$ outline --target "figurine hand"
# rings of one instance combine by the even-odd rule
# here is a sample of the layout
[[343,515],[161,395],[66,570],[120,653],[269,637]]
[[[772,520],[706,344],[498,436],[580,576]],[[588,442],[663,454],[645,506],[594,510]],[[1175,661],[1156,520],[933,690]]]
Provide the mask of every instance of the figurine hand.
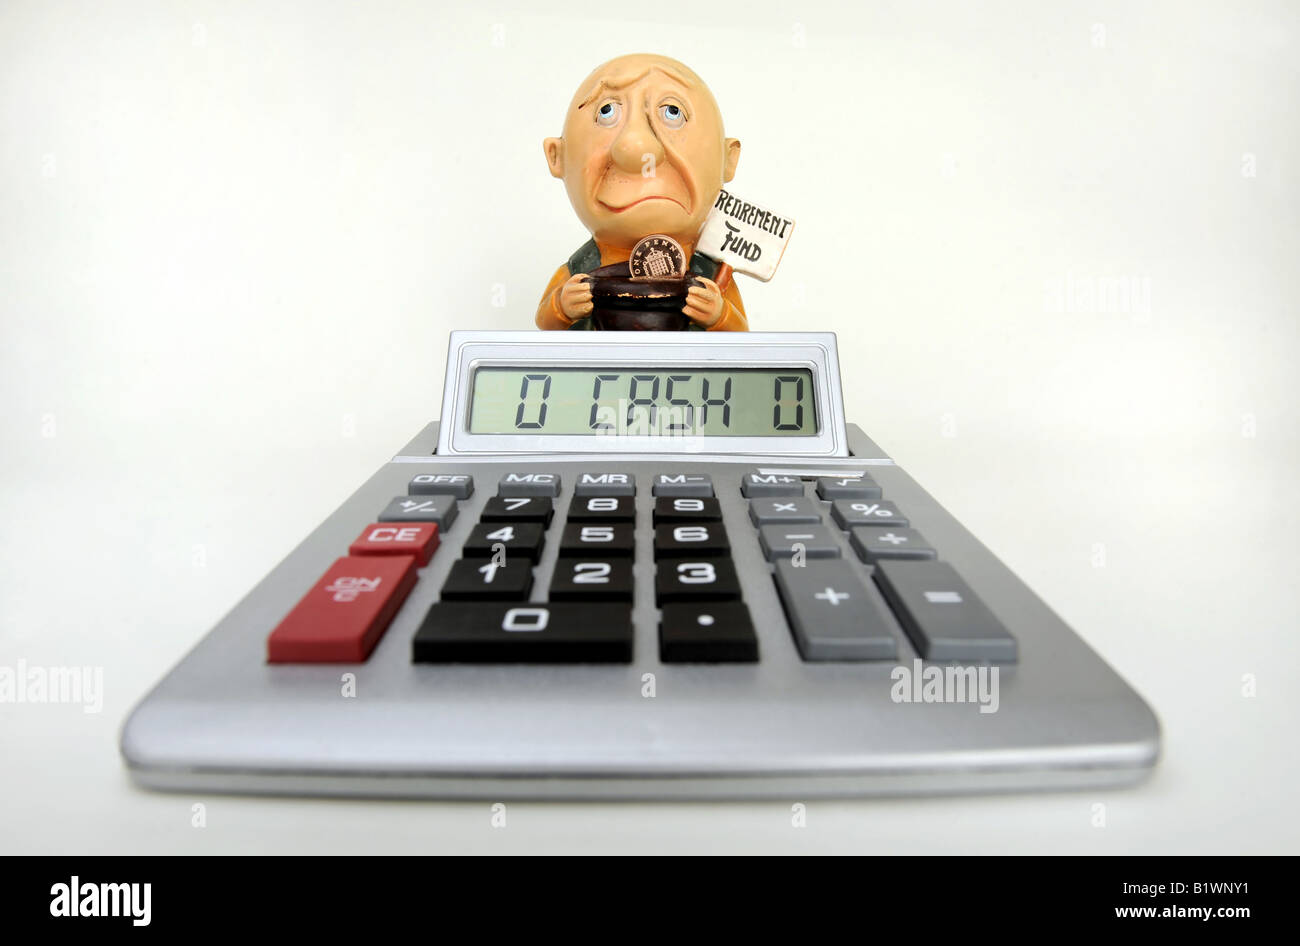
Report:
[[564,283],[559,292],[559,305],[564,316],[572,321],[589,316],[593,310],[592,295],[589,276],[581,273],[572,276]]
[[722,317],[724,306],[723,292],[714,281],[703,277],[694,277],[693,284],[688,290],[686,302],[682,311],[688,318],[706,328],[712,327]]

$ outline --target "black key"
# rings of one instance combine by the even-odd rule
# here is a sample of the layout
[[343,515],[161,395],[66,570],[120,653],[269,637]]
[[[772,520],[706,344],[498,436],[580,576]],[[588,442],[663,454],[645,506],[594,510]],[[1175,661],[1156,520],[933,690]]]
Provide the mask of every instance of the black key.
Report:
[[498,546],[502,546],[506,557],[519,556],[535,562],[539,556],[543,541],[543,526],[536,523],[520,523],[480,522],[474,526],[464,544],[462,554],[467,557],[494,556]]
[[431,606],[413,640],[413,661],[432,663],[629,663],[633,652],[633,632],[630,607],[622,604],[596,603],[565,603],[504,605],[455,602],[440,602]]
[[965,661],[1016,662],[1017,642],[948,563],[930,561],[880,561],[875,565],[874,578],[922,658],[939,661]]
[[738,599],[740,595],[739,581],[734,566],[729,558],[721,558],[712,560],[665,560],[657,563],[656,588],[656,599],[659,604],[670,602]]
[[560,555],[595,555],[604,557],[615,556],[632,556],[634,547],[634,529],[630,523],[570,523],[564,527],[560,544]]
[[722,523],[699,522],[676,525],[660,525],[655,528],[654,541],[655,559],[678,557],[710,557],[728,554],[729,544]]
[[544,525],[549,525],[553,514],[553,500],[548,497],[509,497],[498,496],[487,499],[480,517],[481,522],[505,521],[510,522],[538,522]]
[[655,499],[653,518],[654,525],[701,521],[721,521],[720,503],[717,498],[686,497],[672,497],[662,496]]
[[446,600],[526,600],[533,583],[532,563],[520,557],[501,563],[481,558],[462,558],[454,563],[441,590],[441,599]]
[[631,601],[633,594],[632,561],[628,558],[563,557],[557,560],[548,598],[553,601],[574,600],[590,600]]
[[599,522],[632,522],[635,517],[634,496],[591,496],[589,497],[576,497],[569,506],[568,521]]
[[660,659],[666,663],[689,663],[754,662],[758,660],[758,643],[746,605],[738,601],[665,604],[660,629]]

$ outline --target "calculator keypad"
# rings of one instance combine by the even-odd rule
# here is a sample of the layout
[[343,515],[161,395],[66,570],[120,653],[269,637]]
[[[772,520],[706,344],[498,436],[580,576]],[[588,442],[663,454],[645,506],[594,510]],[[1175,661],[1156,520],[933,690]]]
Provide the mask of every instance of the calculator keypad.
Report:
[[[813,491],[795,474],[752,471],[726,485],[743,504],[753,528],[751,539],[728,535],[712,475],[693,471],[652,475],[649,549],[654,561],[654,601],[661,614],[658,630],[659,656],[663,663],[733,663],[759,660],[758,640],[732,555],[735,541],[756,541],[769,568],[797,650],[805,662],[899,660],[899,626],[922,659],[1015,662],[1017,642],[870,476],[818,477]],[[577,474],[561,527],[552,528],[562,481],[558,472],[506,472],[461,541],[459,552],[413,641],[413,659],[421,663],[630,662],[633,652],[638,519],[635,476],[600,470]],[[268,661],[275,663],[364,661],[458,516],[459,502],[473,497],[473,476],[450,472],[414,476],[409,496],[394,498],[268,638]],[[538,588],[534,573],[552,540],[557,544],[548,584]]]

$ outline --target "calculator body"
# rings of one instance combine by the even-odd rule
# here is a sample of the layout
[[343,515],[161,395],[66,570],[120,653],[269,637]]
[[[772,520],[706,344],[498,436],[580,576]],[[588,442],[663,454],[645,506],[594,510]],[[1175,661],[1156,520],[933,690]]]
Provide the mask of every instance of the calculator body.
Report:
[[[857,427],[844,422],[834,336],[820,333],[750,333],[739,341],[695,333],[620,341],[609,332],[564,338],[564,333],[453,332],[441,423],[431,423],[321,524],[233,609],[136,708],[123,729],[121,748],[133,778],[144,786],[167,790],[463,798],[722,798],[935,793],[1081,788],[1133,784],[1149,773],[1160,752],[1159,724],[1144,700],[1018,579]],[[472,656],[478,651],[434,651],[433,662],[412,659],[439,608],[441,596],[491,501],[531,474],[554,476],[553,518],[545,524],[528,591],[505,622],[526,623],[545,610],[559,571],[574,567],[559,538],[576,510],[578,483],[599,474],[630,484],[629,600],[576,612],[600,616],[622,607],[630,626],[621,655],[596,661]],[[807,369],[775,376],[807,381],[807,433],[797,442],[727,437],[610,436],[470,435],[474,372],[496,366],[607,367],[621,372],[715,370]],[[456,517],[439,529],[439,545],[364,660],[320,663],[268,662],[268,637],[376,517],[407,494],[415,480],[445,476],[471,478],[472,492],[456,499]],[[954,571],[1005,631],[1014,653],[992,651],[983,659],[923,659],[921,641],[853,540],[854,534],[818,491],[826,483],[870,480]],[[662,558],[659,482],[687,482],[692,475],[707,477],[727,551],[713,560],[730,562],[752,627],[755,660],[665,660],[661,572],[678,569],[684,557]],[[809,643],[819,630],[805,612],[797,635],[790,586],[784,586],[744,485],[752,477],[817,511],[834,559],[806,559],[808,571],[834,560],[851,569],[897,647],[888,657],[818,651]],[[925,669],[959,664],[998,669],[996,707],[966,699],[926,700],[917,681]],[[777,423],[794,410],[777,380]],[[541,636],[520,625],[506,643]],[[480,601],[497,619],[511,603]]]

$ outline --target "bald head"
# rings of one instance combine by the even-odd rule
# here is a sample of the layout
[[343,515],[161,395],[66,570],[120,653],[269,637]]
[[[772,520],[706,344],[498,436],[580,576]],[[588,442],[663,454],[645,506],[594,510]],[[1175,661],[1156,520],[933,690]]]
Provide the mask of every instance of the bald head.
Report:
[[566,190],[578,216],[599,241],[629,249],[644,235],[661,232],[692,245],[722,184],[733,178],[741,143],[725,137],[720,111],[709,89],[693,71],[675,59],[651,54],[634,54],[616,58],[595,69],[578,88],[566,113],[563,137],[545,139],[544,150],[551,173],[565,182]]

